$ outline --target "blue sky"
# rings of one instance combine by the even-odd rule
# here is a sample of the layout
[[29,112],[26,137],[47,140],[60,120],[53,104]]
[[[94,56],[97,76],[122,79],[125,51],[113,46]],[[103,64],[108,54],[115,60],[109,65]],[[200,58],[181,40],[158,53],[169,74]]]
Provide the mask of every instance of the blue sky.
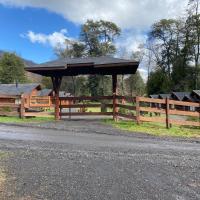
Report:
[[0,5],[0,28],[1,26],[0,33],[0,49],[3,50],[14,51],[18,54],[27,59],[32,60],[39,63],[54,58],[54,54],[53,49],[50,45],[46,44],[33,43],[27,38],[20,36],[27,33],[27,31],[31,30],[35,32],[41,32],[45,34],[50,34],[55,31],[59,31],[64,28],[67,29],[67,34],[74,38],[78,38],[80,26],[68,21],[61,16],[48,11],[44,9],[34,8],[19,8],[7,7]]
[[[112,21],[122,28],[122,34],[116,42],[117,48],[129,53],[138,50],[138,46],[146,41],[146,34],[153,23],[163,18],[172,18],[182,15],[188,0],[182,0],[180,5],[180,0],[108,0],[27,0],[0,0],[0,50],[13,51],[25,59],[31,60],[37,63],[41,63],[56,58],[53,50],[55,46],[64,44],[65,39],[76,39],[79,37],[80,27],[87,19]],[[146,71],[144,65],[140,67],[140,71],[145,77]]]

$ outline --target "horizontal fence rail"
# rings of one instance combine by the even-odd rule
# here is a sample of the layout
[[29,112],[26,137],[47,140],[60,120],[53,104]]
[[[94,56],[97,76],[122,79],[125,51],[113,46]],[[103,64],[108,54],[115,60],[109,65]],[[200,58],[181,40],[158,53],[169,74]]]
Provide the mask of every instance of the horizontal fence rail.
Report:
[[[89,96],[72,97],[74,96],[66,97],[60,97],[59,100],[60,116],[63,117],[67,116],[70,118],[73,116],[90,116],[95,115],[104,116],[113,116],[114,119],[126,119],[134,121],[139,124],[143,122],[164,123],[168,129],[173,125],[194,126],[200,127],[200,103],[191,102],[177,101],[169,99],[155,99],[143,97],[131,97],[115,95],[109,96],[97,96],[93,97]],[[10,96],[6,95],[4,96],[0,96],[1,101],[0,104],[0,116],[37,117],[51,116],[55,114],[50,108],[54,108],[54,104],[55,102],[54,97],[43,97],[35,96],[30,98],[22,96]]]

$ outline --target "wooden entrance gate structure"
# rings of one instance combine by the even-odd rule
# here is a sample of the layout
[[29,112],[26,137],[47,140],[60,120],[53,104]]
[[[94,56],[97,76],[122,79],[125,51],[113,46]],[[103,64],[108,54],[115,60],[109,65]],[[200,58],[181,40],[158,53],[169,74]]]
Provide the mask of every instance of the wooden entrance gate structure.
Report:
[[[60,119],[60,111],[59,92],[63,76],[91,75],[112,75],[112,103],[113,111],[112,113],[114,118],[117,111],[117,105],[116,107],[117,101],[117,75],[135,74],[137,70],[139,63],[135,61],[115,58],[108,56],[104,56],[102,57],[98,57],[76,58],[70,58],[60,59],[52,61],[26,68],[26,71],[42,75],[42,76],[51,77],[53,85],[53,88],[55,96],[55,118],[56,120]],[[90,98],[95,98],[94,96]]]

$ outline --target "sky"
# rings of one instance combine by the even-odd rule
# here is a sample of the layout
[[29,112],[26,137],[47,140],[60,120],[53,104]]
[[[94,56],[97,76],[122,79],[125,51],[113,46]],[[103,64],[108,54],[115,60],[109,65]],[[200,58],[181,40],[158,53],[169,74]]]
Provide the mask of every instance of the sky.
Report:
[[147,33],[153,23],[163,18],[174,18],[183,14],[188,1],[189,0],[106,0],[0,0],[0,50],[3,50],[15,52],[23,58],[39,63],[55,59],[54,48],[58,45],[63,46],[65,39],[78,39],[81,25],[88,19],[99,20],[101,19],[111,21],[117,24],[122,29],[122,33],[119,39],[115,42],[117,47],[124,49],[128,52],[130,52],[138,49],[139,44],[145,42],[147,35]]

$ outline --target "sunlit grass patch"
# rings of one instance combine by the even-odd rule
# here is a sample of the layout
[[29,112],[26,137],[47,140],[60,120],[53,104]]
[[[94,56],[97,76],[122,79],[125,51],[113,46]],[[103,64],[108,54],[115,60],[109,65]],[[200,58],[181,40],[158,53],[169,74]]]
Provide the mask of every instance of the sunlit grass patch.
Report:
[[185,137],[189,138],[194,137],[200,137],[200,128],[191,127],[173,126],[169,129],[166,129],[165,125],[164,124],[154,123],[142,123],[139,125],[136,123],[132,121],[122,121],[114,122],[113,120],[107,119],[103,121],[104,122],[122,130],[126,130],[132,132],[144,133],[157,136],[166,136],[181,137]]

